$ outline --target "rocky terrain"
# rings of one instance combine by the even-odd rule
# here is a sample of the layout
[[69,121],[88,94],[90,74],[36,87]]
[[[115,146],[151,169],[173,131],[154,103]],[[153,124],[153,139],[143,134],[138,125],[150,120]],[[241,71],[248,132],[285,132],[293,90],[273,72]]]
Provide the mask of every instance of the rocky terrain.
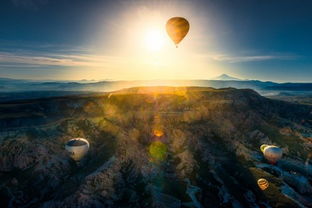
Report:
[[[95,95],[71,96],[0,103],[0,207],[39,207],[43,208],[74,207],[210,207],[312,207],[312,139],[312,106],[268,99],[251,90],[239,90],[231,88],[220,89],[193,87],[142,87]],[[78,165],[70,158],[64,147],[68,140],[77,137],[84,137],[90,142],[90,148],[86,157]],[[275,165],[269,164],[264,158],[258,147],[264,143],[280,146],[284,153],[283,158]],[[268,179],[269,187],[263,192],[256,183],[259,178]]]

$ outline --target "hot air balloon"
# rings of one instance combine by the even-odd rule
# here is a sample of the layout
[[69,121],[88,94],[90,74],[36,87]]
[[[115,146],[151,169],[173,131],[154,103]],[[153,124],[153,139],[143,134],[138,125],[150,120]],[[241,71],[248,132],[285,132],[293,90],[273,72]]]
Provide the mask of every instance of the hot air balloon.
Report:
[[261,190],[265,190],[266,189],[269,187],[269,183],[266,179],[262,178],[260,178],[257,182],[258,185]]
[[86,139],[80,138],[75,138],[70,140],[66,143],[65,148],[69,153],[71,158],[77,162],[79,162],[87,153],[89,149],[89,143]]
[[169,36],[175,44],[176,46],[180,43],[187,34],[189,30],[189,23],[185,18],[181,17],[173,17],[169,19],[166,24],[166,29]]
[[264,156],[270,163],[274,164],[279,160],[281,159],[283,153],[281,148],[278,147],[273,145],[268,145],[264,144],[263,146],[262,144],[260,148],[263,153]]

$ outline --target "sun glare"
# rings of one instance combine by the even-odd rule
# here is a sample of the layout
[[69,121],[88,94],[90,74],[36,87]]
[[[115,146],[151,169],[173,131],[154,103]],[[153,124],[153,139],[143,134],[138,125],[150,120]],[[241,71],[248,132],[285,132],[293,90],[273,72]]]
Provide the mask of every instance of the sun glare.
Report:
[[151,28],[147,30],[146,29],[144,40],[144,44],[147,49],[151,51],[158,51],[163,47],[164,43],[164,36],[160,29],[155,28]]
[[[122,66],[118,67],[118,71],[122,71],[125,67],[130,69],[118,76],[128,77],[128,79],[146,79],[150,80],[159,79],[185,79],[189,77],[191,68],[195,68],[202,73],[207,73],[207,58],[203,58],[196,53],[198,49],[193,46],[195,42],[196,38],[191,39],[194,41],[189,41],[187,36],[178,49],[167,33],[166,26],[167,20],[173,16],[176,12],[171,10],[167,12],[161,12],[157,10],[152,10],[140,8],[133,10],[126,15],[125,21],[119,21],[125,23],[120,26],[120,33],[125,33],[124,38],[119,38],[117,55],[119,53],[123,61]],[[191,25],[196,25],[193,20]],[[198,44],[199,40],[195,43]]]

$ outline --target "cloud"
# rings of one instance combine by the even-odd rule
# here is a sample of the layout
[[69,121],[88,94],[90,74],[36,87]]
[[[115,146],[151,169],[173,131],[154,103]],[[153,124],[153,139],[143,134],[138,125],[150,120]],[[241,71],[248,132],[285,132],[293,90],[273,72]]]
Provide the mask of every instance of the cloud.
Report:
[[263,61],[274,60],[293,60],[297,58],[298,58],[298,56],[290,55],[264,55],[246,56],[235,56],[220,54],[216,54],[218,55],[208,55],[208,57],[215,61],[226,62],[230,63],[249,62]]
[[15,66],[19,65],[24,67],[35,66],[52,66],[75,67],[101,67],[110,66],[113,62],[118,62],[119,58],[111,56],[104,56],[84,54],[77,55],[75,54],[48,54],[42,55],[24,54],[20,54],[4,52],[0,52],[0,66],[4,67]]

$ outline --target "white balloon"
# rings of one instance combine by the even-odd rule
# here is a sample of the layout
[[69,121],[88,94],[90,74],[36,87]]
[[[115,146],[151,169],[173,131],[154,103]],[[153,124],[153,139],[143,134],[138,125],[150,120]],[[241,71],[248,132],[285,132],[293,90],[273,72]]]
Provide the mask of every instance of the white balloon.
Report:
[[261,148],[262,151],[264,156],[269,162],[274,163],[275,163],[282,158],[282,156],[283,152],[281,148],[273,145],[262,145]]
[[90,146],[88,141],[86,139],[80,138],[75,138],[70,140],[66,143],[65,148],[69,153],[71,158],[76,161],[79,161],[88,153],[89,147]]

